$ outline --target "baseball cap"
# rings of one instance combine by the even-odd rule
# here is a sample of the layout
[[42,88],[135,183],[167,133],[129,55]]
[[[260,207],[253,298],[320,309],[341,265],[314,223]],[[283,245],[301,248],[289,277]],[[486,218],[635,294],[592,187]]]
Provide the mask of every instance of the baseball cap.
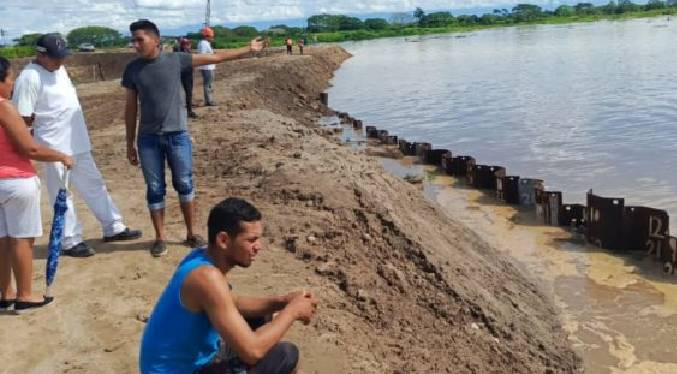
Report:
[[38,52],[45,53],[48,57],[58,59],[62,59],[70,54],[67,48],[67,44],[60,34],[57,33],[43,34],[36,42],[36,49]]

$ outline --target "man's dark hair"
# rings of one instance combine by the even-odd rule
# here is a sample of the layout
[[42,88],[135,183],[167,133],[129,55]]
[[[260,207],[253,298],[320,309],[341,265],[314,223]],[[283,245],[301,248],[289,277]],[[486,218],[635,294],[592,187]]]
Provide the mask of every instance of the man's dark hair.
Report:
[[248,202],[239,198],[228,198],[215,205],[211,210],[208,219],[208,242],[214,245],[218,232],[226,232],[232,239],[242,232],[241,222],[253,222],[261,220],[262,216],[258,209]]
[[154,33],[155,35],[159,37],[160,35],[159,29],[157,27],[154,23],[146,19],[141,19],[139,20],[134,22],[130,24],[130,32],[133,33],[136,31],[141,30],[148,32]]
[[7,77],[9,73],[9,70],[11,65],[9,60],[3,57],[0,57],[0,82],[4,82]]

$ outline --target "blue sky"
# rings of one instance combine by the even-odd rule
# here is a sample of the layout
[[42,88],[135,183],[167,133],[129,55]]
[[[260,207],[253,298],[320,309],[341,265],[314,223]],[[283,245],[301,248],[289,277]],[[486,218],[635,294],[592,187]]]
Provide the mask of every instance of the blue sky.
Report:
[[[172,33],[196,27],[204,21],[205,0],[0,0],[0,29],[4,29],[7,34],[6,41],[26,33],[55,31],[66,33],[73,28],[90,25],[101,25],[124,31],[131,22],[139,18],[150,18],[166,33]],[[521,2],[527,2],[547,7],[553,7],[563,3],[574,3],[578,1],[559,0],[434,0],[244,0],[212,0],[212,24],[236,24],[285,20],[293,20],[297,22],[311,15],[325,12],[347,14],[410,12],[418,6],[425,10],[450,9],[460,12],[479,8],[508,7]]]

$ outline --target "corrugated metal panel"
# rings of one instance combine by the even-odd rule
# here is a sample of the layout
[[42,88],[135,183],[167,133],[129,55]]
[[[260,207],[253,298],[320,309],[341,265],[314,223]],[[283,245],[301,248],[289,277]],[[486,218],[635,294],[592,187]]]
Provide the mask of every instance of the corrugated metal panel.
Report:
[[539,179],[529,178],[520,178],[519,183],[520,205],[532,206],[536,204],[536,190],[544,190],[544,184],[543,180]]
[[614,250],[618,250],[622,249],[622,237],[619,232],[623,225],[624,209],[624,198],[609,198],[598,196],[588,192],[587,196],[586,221],[586,238],[588,242],[603,248]]
[[453,175],[453,165],[452,160],[453,156],[451,152],[442,155],[440,166],[444,171],[447,175]]
[[441,165],[442,156],[448,153],[450,153],[449,150],[445,149],[429,149],[431,150],[427,150],[424,154],[423,161],[426,164],[433,165],[437,165],[437,166]]
[[432,147],[430,143],[422,142],[417,142],[415,143],[416,149],[416,155],[423,161],[424,156],[426,152],[433,148]]
[[560,209],[559,220],[559,224],[562,226],[573,226],[577,227],[583,225],[584,221],[585,211],[585,206],[582,204],[562,204]]
[[508,204],[519,204],[519,180],[520,180],[519,176],[500,176],[496,178],[496,195],[498,199]]
[[631,251],[646,251],[649,253],[656,253],[659,245],[661,245],[661,240],[669,236],[669,214],[664,210],[656,209],[652,208],[631,206],[625,208],[622,231],[623,239],[623,249]]
[[496,190],[496,178],[505,176],[506,171],[504,167],[500,166],[482,165],[477,165],[472,169],[471,184],[472,186],[479,189],[485,189]]
[[468,177],[468,171],[469,165],[475,165],[475,159],[470,156],[457,156],[452,158],[452,175],[456,177]]

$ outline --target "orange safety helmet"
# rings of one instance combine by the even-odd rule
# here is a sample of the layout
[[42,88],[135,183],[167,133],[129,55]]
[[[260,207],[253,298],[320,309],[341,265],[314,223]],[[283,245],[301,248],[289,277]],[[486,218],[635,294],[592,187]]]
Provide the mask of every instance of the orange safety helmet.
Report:
[[213,37],[214,35],[214,30],[209,27],[203,27],[205,28],[201,29],[201,34],[205,37]]

